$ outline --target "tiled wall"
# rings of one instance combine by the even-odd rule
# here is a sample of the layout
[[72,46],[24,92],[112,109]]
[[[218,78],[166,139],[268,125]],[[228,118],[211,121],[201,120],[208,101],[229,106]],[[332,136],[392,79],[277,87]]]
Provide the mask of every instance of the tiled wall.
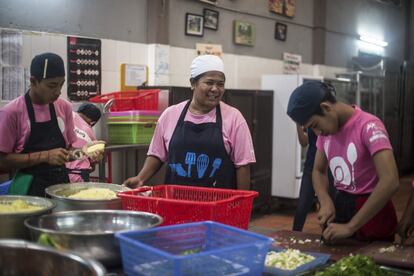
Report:
[[[148,50],[149,46],[145,44],[102,39],[102,89],[103,93],[118,91],[120,82],[119,73],[121,63],[144,64],[148,64],[151,58]],[[226,88],[255,89],[260,88],[260,79],[263,74],[283,74],[283,62],[279,59],[270,59],[248,56],[241,56],[230,54],[224,54],[223,57],[226,73]],[[62,56],[65,62],[67,62],[66,48],[66,36],[64,35],[29,32],[24,32],[23,37],[23,65],[29,67],[31,59],[34,55],[48,51],[54,52]],[[169,84],[175,86],[189,86],[189,67],[192,60],[196,55],[196,50],[174,47],[169,47]],[[344,68],[331,67],[319,65],[302,64],[300,72],[305,75],[321,75],[327,77],[334,77],[334,73],[346,71]],[[64,96],[66,97],[66,83],[62,90]]]

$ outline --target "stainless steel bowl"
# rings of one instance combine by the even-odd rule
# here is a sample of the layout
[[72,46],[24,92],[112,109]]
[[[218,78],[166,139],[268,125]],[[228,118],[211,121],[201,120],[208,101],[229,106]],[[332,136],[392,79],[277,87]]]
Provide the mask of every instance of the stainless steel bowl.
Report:
[[30,235],[28,229],[24,225],[24,220],[31,217],[36,217],[44,214],[51,213],[52,209],[57,205],[49,199],[38,197],[28,196],[24,196],[2,195],[0,198],[0,203],[10,203],[16,200],[22,200],[32,205],[37,205],[42,207],[42,209],[34,211],[22,212],[14,212],[0,213],[0,239],[30,239]]
[[20,240],[6,240],[0,240],[0,259],[1,275],[29,275],[33,276],[54,275],[60,275],[64,276],[68,275],[99,276],[103,276],[106,272],[102,265],[95,261],[86,259],[72,253],[65,252],[60,252],[54,249],[38,245],[38,244],[28,242]]
[[45,189],[46,194],[52,198],[57,204],[56,209],[55,207],[54,212],[76,210],[89,210],[106,209],[118,210],[122,209],[121,198],[110,199],[96,200],[72,199],[67,197],[82,190],[90,188],[106,188],[111,190],[115,192],[119,192],[129,190],[128,188],[117,184],[100,183],[88,182],[80,183],[59,184],[50,186]]
[[130,230],[141,230],[151,228],[161,224],[163,220],[160,216],[154,214],[142,212],[113,210],[88,210],[86,211],[71,211],[54,213],[35,218],[30,218],[25,221],[25,225],[30,229],[32,240],[38,241],[40,236],[43,238],[47,235],[47,237],[56,248],[72,250],[80,254],[85,257],[95,259],[107,266],[115,266],[121,263],[119,247],[118,242],[114,236],[115,232]]

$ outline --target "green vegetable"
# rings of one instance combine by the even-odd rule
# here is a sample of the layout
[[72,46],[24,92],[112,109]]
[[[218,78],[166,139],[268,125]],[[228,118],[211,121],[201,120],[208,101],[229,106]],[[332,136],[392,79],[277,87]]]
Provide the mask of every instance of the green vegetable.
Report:
[[200,252],[200,249],[188,249],[190,250],[186,250],[180,253],[182,254],[179,255],[189,255],[194,254]]
[[44,233],[39,236],[37,243],[42,245],[52,247],[58,249],[63,249],[63,247],[61,246],[52,239],[48,234]]
[[345,257],[341,259],[337,262],[323,270],[316,273],[315,276],[332,276],[336,275],[347,276],[347,275],[352,276],[383,276],[394,275],[386,271],[381,270],[379,266],[375,264],[375,263],[371,258],[366,256],[359,255],[351,256]]

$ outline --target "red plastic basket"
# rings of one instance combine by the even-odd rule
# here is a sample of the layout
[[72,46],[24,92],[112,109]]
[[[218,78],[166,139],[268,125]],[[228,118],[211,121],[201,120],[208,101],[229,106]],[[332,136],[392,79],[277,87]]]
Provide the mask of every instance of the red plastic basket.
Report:
[[90,102],[99,103],[105,103],[111,100],[115,100],[111,107],[111,111],[117,111],[140,110],[158,110],[158,100],[160,89],[154,89],[152,90],[147,90],[125,91],[115,92],[96,96],[89,99]]
[[158,185],[153,187],[143,187],[133,190],[117,193],[121,199],[123,209],[127,210],[144,211],[157,214],[163,217],[164,221],[163,225],[168,225],[210,220],[245,229],[247,230],[251,214],[253,199],[259,195],[254,191],[249,191],[200,187],[173,185]]

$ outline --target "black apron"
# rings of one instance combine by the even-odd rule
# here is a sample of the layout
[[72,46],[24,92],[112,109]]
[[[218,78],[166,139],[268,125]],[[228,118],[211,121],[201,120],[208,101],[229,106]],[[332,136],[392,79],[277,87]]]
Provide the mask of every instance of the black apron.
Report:
[[[36,122],[33,106],[28,91],[25,95],[25,100],[30,121],[30,134],[24,146],[22,153],[30,153],[49,150],[57,148],[66,148],[66,144],[63,136],[59,128],[53,103],[49,103],[50,116],[51,120],[46,122]],[[41,196],[45,196],[44,190],[49,186],[56,184],[65,183],[69,182],[68,174],[64,165],[60,166],[52,165],[45,163],[20,170],[25,173],[33,175],[33,179],[28,192],[28,195]]]
[[191,101],[188,101],[180,116],[168,147],[168,163],[165,183],[196,186],[236,189],[236,172],[234,164],[229,157],[224,145],[222,130],[222,119],[220,105],[216,106],[216,123],[211,123],[195,124],[191,122],[183,121],[188,110]]

